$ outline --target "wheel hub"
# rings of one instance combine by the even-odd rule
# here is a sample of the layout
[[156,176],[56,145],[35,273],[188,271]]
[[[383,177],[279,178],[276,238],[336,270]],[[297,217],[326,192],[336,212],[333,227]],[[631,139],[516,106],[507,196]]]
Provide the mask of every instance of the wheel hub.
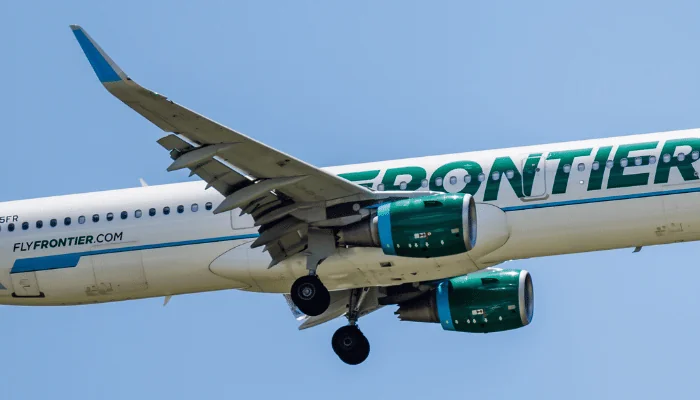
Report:
[[315,293],[315,289],[312,285],[306,284],[301,287],[299,293],[300,297],[305,300],[309,300],[314,297]]
[[351,365],[356,365],[361,363],[368,357],[370,350],[370,346],[368,340],[355,325],[351,325],[339,328],[333,336],[331,343],[334,351],[339,357],[344,362]]
[[330,303],[330,294],[318,277],[310,275],[299,278],[295,281],[290,291],[292,302],[298,307],[300,311],[308,316],[317,316],[322,314],[327,310]]

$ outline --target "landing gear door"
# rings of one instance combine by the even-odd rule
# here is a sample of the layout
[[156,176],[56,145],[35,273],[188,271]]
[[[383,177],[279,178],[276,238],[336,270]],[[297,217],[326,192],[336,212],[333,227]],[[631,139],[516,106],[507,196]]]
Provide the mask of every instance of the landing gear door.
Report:
[[[145,291],[148,287],[145,275],[141,251],[131,251],[127,252],[118,252],[102,254],[90,256],[95,278],[95,284],[87,288],[86,292],[89,296],[108,295],[116,293],[134,292]],[[108,251],[111,249],[118,249],[118,246],[105,245],[93,247],[93,250]]]
[[14,291],[13,296],[16,297],[43,297],[38,285],[36,274],[36,272],[25,272],[21,273],[16,273],[10,274]]
[[523,157],[521,162],[522,172],[523,198],[520,199],[524,201],[544,199],[548,197],[547,192],[546,165],[546,154],[532,154]]

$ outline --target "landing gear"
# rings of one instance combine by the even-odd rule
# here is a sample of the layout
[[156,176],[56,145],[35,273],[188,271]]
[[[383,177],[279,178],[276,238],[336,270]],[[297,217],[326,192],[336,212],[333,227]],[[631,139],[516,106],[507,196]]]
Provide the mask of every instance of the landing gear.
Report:
[[369,342],[357,325],[357,321],[360,315],[361,306],[369,292],[369,288],[352,289],[349,299],[347,317],[349,325],[339,328],[334,334],[332,338],[332,348],[342,361],[350,365],[356,365],[361,363],[368,357],[370,350],[370,346]]
[[308,244],[307,249],[304,254],[307,256],[306,265],[309,275],[297,279],[292,286],[290,293],[292,300],[299,310],[308,316],[318,316],[324,313],[330,304],[330,293],[320,280],[316,274],[317,267],[324,260],[335,252],[336,248],[336,244],[335,237],[332,230],[311,227],[308,231]]
[[370,350],[370,345],[368,340],[356,325],[347,325],[337,330],[332,338],[332,346],[334,351],[343,362],[350,365],[356,365],[361,363],[368,357]]
[[309,275],[297,279],[292,286],[290,294],[293,302],[299,309],[303,313],[309,316],[317,316],[323,314],[330,304],[330,293],[320,280],[317,275]]

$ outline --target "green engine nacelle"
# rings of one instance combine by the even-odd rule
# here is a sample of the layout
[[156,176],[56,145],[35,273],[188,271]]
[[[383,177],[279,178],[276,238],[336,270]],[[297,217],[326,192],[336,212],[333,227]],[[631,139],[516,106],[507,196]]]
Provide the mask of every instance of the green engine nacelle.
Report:
[[402,200],[382,205],[378,208],[377,217],[377,225],[379,241],[384,254],[410,257],[438,257],[459,254],[470,250],[476,245],[477,226],[476,207],[472,196],[468,194],[441,194]]
[[484,333],[509,330],[526,326],[532,321],[534,310],[534,291],[530,274],[524,270],[512,270],[491,269],[442,281],[435,290],[428,295],[402,304],[396,313],[401,320],[424,322],[439,322],[444,329],[463,332]]
[[339,243],[343,245],[369,247],[380,247],[386,255],[420,258],[438,257],[459,254],[470,250],[476,245],[477,231],[477,218],[475,202],[471,195],[458,193],[430,195],[396,201],[380,205],[374,217],[339,230]]

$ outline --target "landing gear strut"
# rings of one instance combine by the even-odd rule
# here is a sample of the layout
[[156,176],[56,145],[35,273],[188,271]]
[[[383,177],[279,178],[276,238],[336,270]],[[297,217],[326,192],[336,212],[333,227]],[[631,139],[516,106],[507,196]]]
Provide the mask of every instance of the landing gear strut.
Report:
[[368,356],[370,352],[370,346],[369,342],[365,336],[360,330],[357,324],[362,303],[367,295],[369,288],[364,288],[360,289],[355,289],[351,291],[347,315],[349,325],[339,328],[334,334],[332,338],[332,348],[342,361],[350,365],[356,365],[362,363]]
[[328,291],[316,274],[316,270],[320,263],[335,252],[336,248],[336,241],[332,230],[315,228],[311,227],[308,231],[308,245],[305,254],[307,256],[306,263],[306,267],[309,273],[308,275],[297,279],[292,286],[290,293],[293,302],[301,312],[309,316],[318,316],[324,313],[330,304],[330,295]]

